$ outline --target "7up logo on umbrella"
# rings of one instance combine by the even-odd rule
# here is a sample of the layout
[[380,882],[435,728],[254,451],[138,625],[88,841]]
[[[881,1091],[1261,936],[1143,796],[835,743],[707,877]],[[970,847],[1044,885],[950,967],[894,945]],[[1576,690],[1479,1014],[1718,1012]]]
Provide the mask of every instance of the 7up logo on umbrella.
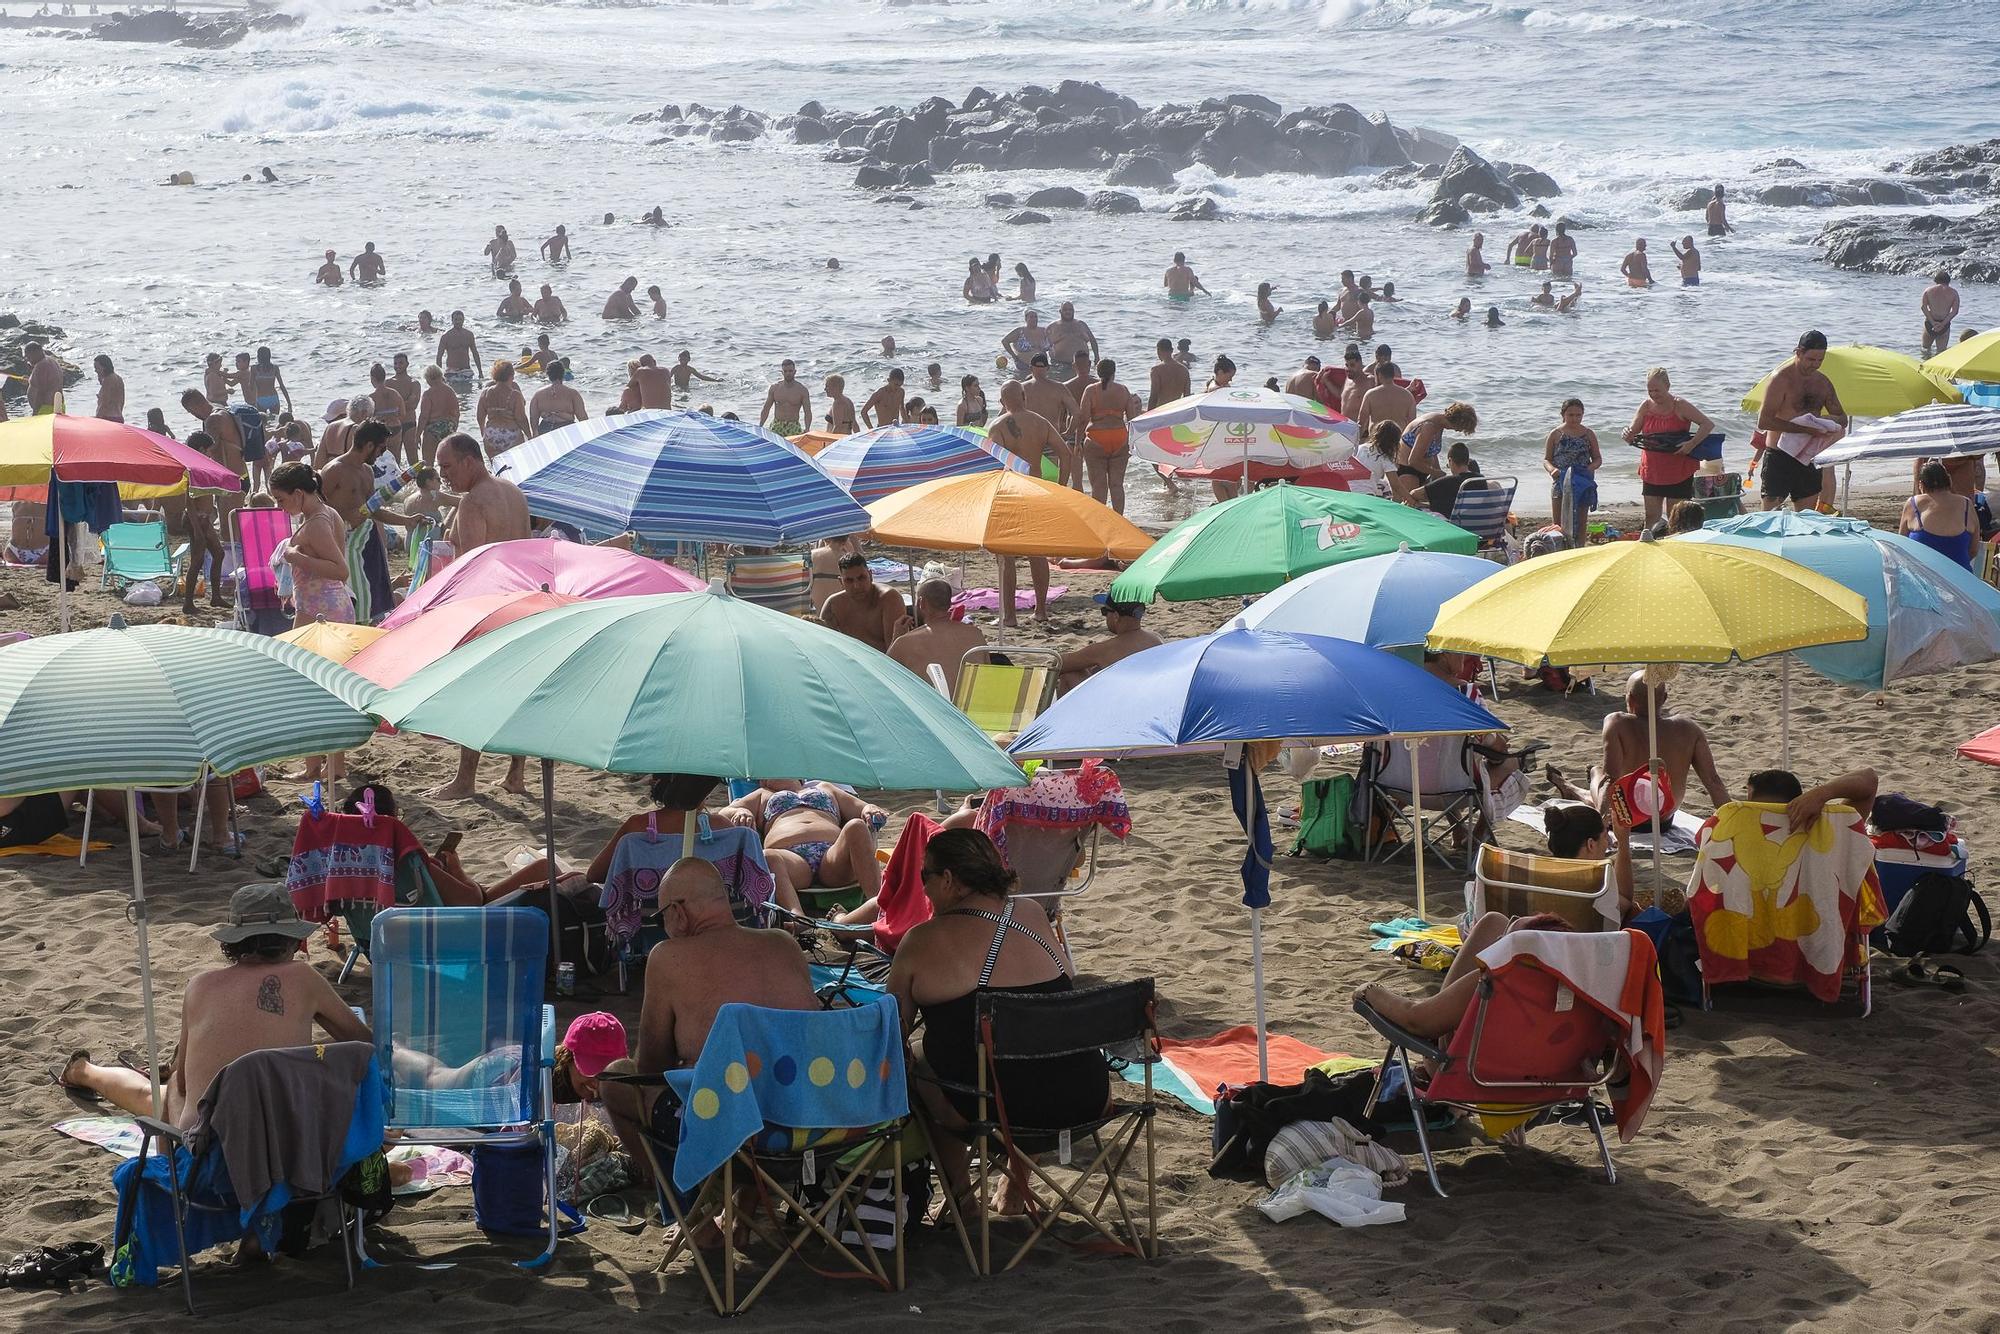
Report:
[[1361,536],[1361,528],[1355,523],[1337,523],[1329,516],[1313,519],[1299,519],[1298,524],[1302,530],[1314,531],[1318,549],[1323,551],[1330,549],[1339,543],[1353,540]]

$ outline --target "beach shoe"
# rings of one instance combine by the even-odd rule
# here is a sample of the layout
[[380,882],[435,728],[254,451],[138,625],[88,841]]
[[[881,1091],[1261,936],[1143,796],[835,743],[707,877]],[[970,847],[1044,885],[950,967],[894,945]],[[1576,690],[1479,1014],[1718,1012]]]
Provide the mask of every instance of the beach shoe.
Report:
[[149,1076],[150,1067],[142,1054],[132,1049],[121,1049],[115,1056],[116,1063],[143,1076]]
[[15,1255],[0,1270],[0,1287],[27,1290],[61,1285],[65,1287],[74,1280],[92,1276],[102,1271],[104,1253],[102,1245],[92,1242],[72,1242],[35,1248]]
[[95,1091],[82,1086],[68,1083],[63,1078],[63,1074],[70,1066],[80,1062],[89,1063],[91,1059],[88,1049],[75,1049],[62,1064],[50,1067],[47,1072],[52,1083],[73,1097],[94,1101],[102,1101],[101,1097]]
[[1899,984],[1914,987],[1931,987],[1952,992],[1962,992],[1966,983],[1962,971],[1950,965],[1933,963],[1926,955],[1916,955],[1906,966],[1891,973],[1891,979]]

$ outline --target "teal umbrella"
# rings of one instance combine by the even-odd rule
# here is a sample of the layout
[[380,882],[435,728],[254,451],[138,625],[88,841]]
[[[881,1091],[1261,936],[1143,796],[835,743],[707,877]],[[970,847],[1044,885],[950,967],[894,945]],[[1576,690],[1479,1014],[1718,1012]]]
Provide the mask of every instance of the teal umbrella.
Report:
[[[166,625],[127,626],[115,615],[109,627],[31,639],[0,649],[0,793],[19,795],[82,789],[125,788],[132,871],[132,918],[136,926],[149,1068],[159,1067],[135,788],[184,787],[217,773],[358,746],[376,727],[369,710],[381,689],[315,653],[277,640],[233,630]],[[154,1106],[161,1107],[157,1073],[153,1078]]]
[[1164,535],[1113,583],[1109,596],[1120,601],[1149,602],[1155,597],[1176,601],[1267,592],[1302,574],[1344,562],[1390,553],[1402,548],[1472,555],[1479,545],[1476,535],[1430,512],[1362,494],[1280,483],[1218,504],[1188,518]]

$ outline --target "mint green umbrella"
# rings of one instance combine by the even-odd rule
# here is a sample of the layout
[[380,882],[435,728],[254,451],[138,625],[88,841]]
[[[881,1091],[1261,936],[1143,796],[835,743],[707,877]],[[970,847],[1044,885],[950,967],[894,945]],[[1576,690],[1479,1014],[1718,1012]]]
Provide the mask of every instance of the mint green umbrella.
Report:
[[[149,1069],[159,1071],[136,797],[133,788],[181,788],[214,774],[357,746],[369,738],[376,725],[368,711],[381,689],[357,675],[303,648],[235,630],[158,624],[128,627],[115,615],[109,627],[23,640],[0,651],[0,796],[83,789],[125,789],[132,868],[132,919],[136,925]],[[154,1106],[161,1107],[157,1074],[153,1077]]]
[[1146,603],[1157,597],[1174,601],[1265,593],[1306,572],[1352,560],[1390,553],[1400,549],[1475,554],[1479,538],[1435,514],[1371,496],[1281,483],[1220,503],[1189,517],[1164,535],[1114,582],[1109,594],[1115,600]]

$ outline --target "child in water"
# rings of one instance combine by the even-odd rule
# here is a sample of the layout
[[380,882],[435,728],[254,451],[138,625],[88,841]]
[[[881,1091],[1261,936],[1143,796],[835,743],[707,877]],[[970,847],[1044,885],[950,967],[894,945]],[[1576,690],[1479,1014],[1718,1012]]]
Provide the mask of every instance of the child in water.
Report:
[[1582,545],[1588,531],[1588,515],[1598,502],[1595,474],[1602,464],[1601,449],[1594,432],[1583,425],[1584,405],[1580,399],[1572,397],[1561,405],[1561,424],[1549,433],[1545,445],[1544,465],[1552,483],[1552,518],[1573,547]]

